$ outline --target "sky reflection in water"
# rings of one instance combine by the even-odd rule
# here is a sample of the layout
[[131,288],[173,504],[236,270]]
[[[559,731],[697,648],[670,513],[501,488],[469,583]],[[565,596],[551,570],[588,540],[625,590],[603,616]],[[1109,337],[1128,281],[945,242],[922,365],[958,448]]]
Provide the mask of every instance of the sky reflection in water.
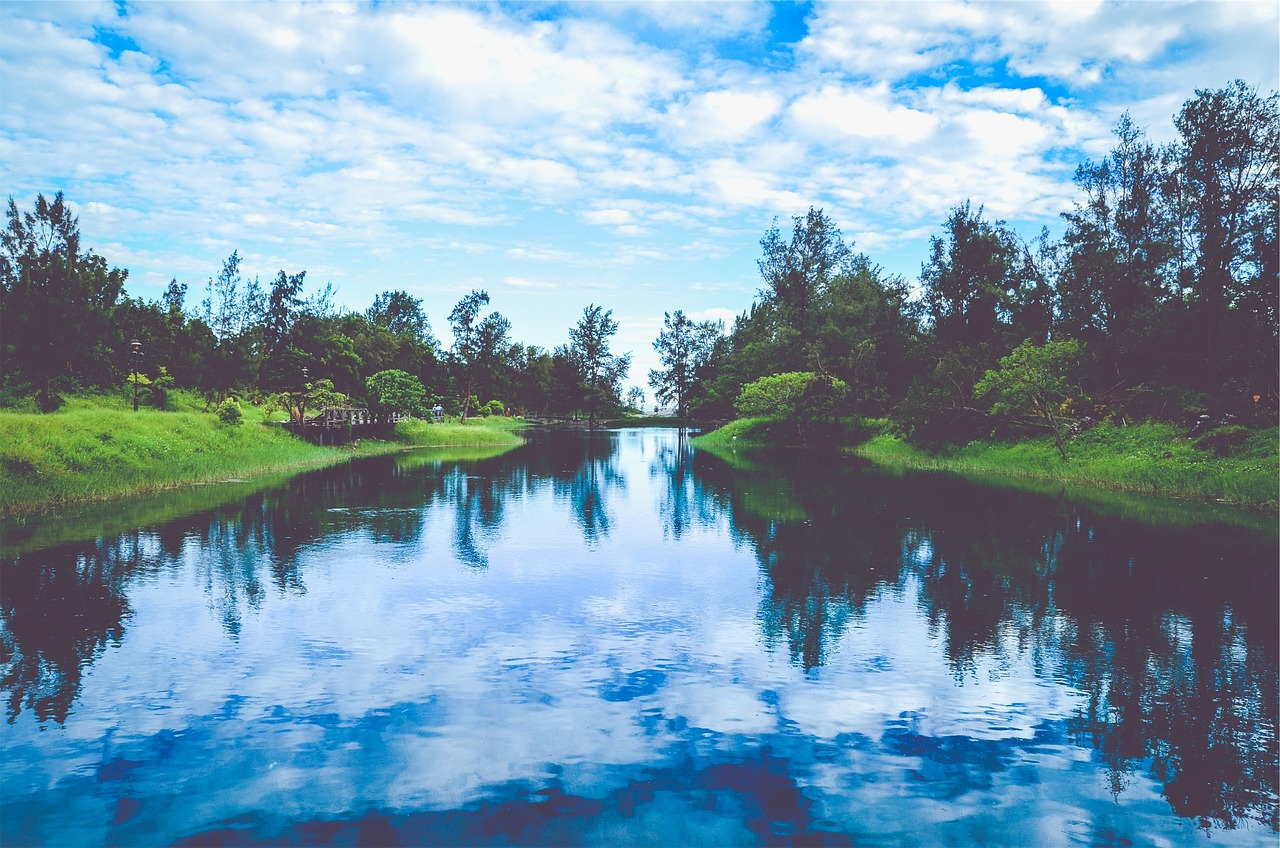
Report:
[[2,844],[665,844],[1140,843],[1276,844],[1277,546],[1275,535],[1224,526],[1170,527],[1098,516],[1066,500],[989,488],[938,475],[886,475],[856,462],[811,454],[724,458],[692,450],[674,430],[546,435],[505,456],[458,464],[418,453],[322,471],[167,524],[5,558],[0,579],[4,698]]

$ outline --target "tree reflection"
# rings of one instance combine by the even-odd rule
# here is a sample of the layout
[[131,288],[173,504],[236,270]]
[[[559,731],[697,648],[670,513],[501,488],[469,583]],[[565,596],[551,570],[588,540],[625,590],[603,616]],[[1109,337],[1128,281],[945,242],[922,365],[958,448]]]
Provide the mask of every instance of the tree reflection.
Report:
[[731,512],[732,526],[753,546],[767,583],[758,618],[767,645],[786,642],[792,663],[809,672],[828,662],[879,592],[912,590],[959,684],[974,676],[980,663],[998,673],[1018,655],[1030,654],[1038,674],[1071,683],[1084,697],[1068,728],[1078,744],[1093,746],[1110,769],[1112,791],[1122,792],[1134,770],[1150,770],[1160,781],[1176,814],[1230,828],[1250,819],[1277,830],[1277,756],[1276,539],[1223,526],[1171,527],[1101,517],[1060,499],[1006,489],[987,489],[944,475],[882,475],[854,462],[812,454],[713,455],[702,451],[692,467],[704,490]]
[[681,427],[672,437],[659,441],[649,464],[649,476],[662,482],[657,506],[664,534],[679,541],[693,526],[712,526],[718,523],[724,515],[724,509],[717,499],[704,490],[704,484],[711,475],[695,473],[692,467],[697,463],[707,462],[709,458],[705,452],[695,452],[691,445],[689,432]]
[[[260,607],[268,591],[300,595],[307,591],[301,564],[303,551],[334,533],[364,532],[376,540],[394,540],[396,544],[415,544],[423,532],[423,505],[453,490],[452,482],[464,476],[455,464],[398,470],[390,457],[302,474],[283,486],[251,494],[242,500],[147,528],[88,543],[61,546],[0,559],[0,686],[7,695],[7,716],[11,723],[27,708],[42,722],[64,723],[80,690],[83,671],[111,644],[122,639],[130,613],[126,590],[137,575],[178,567],[190,568],[199,580],[211,611],[231,639],[240,636],[245,614]],[[500,483],[488,494],[476,487],[462,499],[461,515],[473,514],[481,527],[499,523]],[[460,528],[473,524],[460,519]]]
[[[864,619],[867,603],[881,587],[898,579],[893,566],[900,552],[900,538],[894,522],[872,493],[855,486],[838,486],[830,473],[830,458],[815,454],[794,452],[755,457],[739,456],[717,459],[700,452],[707,461],[694,463],[695,472],[706,480],[704,487],[710,496],[719,498],[730,513],[734,533],[752,542],[768,580],[768,593],[762,597],[758,615],[766,645],[772,648],[784,642],[792,661],[807,671],[821,667],[853,622]],[[878,517],[882,520],[850,521],[853,515]]]
[[0,685],[7,693],[7,718],[11,724],[24,708],[32,710],[41,724],[51,721],[64,723],[80,690],[82,673],[110,642],[121,640],[130,610],[122,589],[129,575],[138,568],[140,548],[137,539],[123,539],[115,542],[63,548],[4,561],[0,574]]
[[625,481],[618,463],[618,433],[614,431],[594,431],[583,434],[573,433],[547,433],[530,446],[513,453],[512,459],[536,457],[529,470],[532,479],[549,478],[556,498],[569,504],[576,523],[588,544],[594,544],[608,536],[613,525],[613,517],[609,508],[609,496],[625,490]]

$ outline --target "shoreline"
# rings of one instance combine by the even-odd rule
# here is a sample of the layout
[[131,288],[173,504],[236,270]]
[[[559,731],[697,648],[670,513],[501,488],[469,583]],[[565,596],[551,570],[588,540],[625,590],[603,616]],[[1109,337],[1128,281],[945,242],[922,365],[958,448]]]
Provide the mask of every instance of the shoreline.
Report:
[[[1051,438],[1042,437],[1013,442],[975,442],[939,453],[930,453],[907,443],[901,437],[882,431],[855,443],[837,440],[826,445],[844,455],[859,457],[882,467],[994,476],[1011,480],[1040,481],[1076,487],[1227,507],[1274,515],[1280,513],[1280,443],[1270,437],[1275,428],[1255,432],[1255,440],[1272,444],[1233,456],[1217,456],[1192,445],[1190,438],[1167,425],[1134,425],[1124,429],[1102,424],[1068,444],[1071,457],[1062,469]],[[777,422],[744,418],[694,441],[708,447],[767,448],[777,443],[758,438]]]
[[359,458],[427,448],[516,447],[524,441],[515,432],[521,423],[509,421],[497,426],[478,423],[437,425],[415,420],[397,424],[392,440],[366,439],[339,446],[318,446],[290,435],[270,422],[256,422],[228,427],[207,414],[149,411],[139,414],[97,409],[46,415],[0,413],[0,520],[22,519],[67,508],[159,494],[163,492],[316,469]]

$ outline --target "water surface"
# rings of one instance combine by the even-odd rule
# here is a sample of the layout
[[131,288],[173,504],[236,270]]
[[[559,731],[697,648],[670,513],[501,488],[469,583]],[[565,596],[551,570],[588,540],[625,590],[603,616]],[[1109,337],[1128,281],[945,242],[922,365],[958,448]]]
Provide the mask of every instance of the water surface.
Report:
[[1277,534],[1218,522],[1170,524],[1100,513],[1067,497],[987,487],[939,474],[888,474],[858,461],[810,453],[719,456],[691,449],[678,430],[634,430],[595,434],[544,434],[504,456],[455,461],[427,452],[365,460],[192,504],[194,511],[75,541],[75,527],[50,525],[13,535],[0,563],[0,689],[8,709],[0,750],[0,844],[9,845],[262,844],[1036,844],[1277,844]]

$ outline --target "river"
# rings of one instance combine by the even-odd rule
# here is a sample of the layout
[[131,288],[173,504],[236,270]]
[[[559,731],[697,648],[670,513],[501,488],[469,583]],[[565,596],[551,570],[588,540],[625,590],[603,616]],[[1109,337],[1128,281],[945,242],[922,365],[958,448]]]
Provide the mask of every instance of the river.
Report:
[[236,483],[7,528],[0,564],[0,690],[7,707],[0,743],[0,845],[853,845],[1277,845],[1278,577],[1280,550],[1271,522],[1181,518],[929,473],[890,473],[858,460],[810,452],[719,454],[693,449],[681,430],[640,430],[543,434],[503,455],[462,458],[427,451],[367,459],[278,481]]

